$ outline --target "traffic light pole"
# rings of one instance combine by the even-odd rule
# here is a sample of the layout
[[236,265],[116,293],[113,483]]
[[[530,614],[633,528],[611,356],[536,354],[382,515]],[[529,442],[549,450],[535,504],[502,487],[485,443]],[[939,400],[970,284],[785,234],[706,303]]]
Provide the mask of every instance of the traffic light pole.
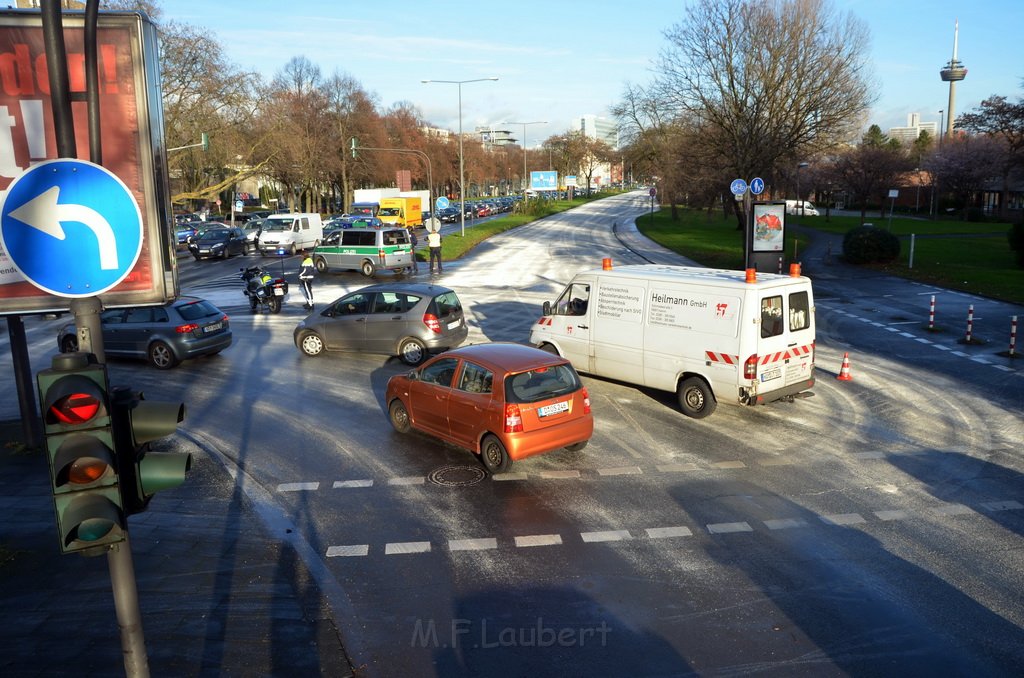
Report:
[[[125,522],[123,542],[108,548],[108,563],[121,639],[126,675],[130,678],[148,678],[149,670],[137,593],[137,586]],[[58,0],[42,0],[40,7],[57,148],[59,157],[76,158],[77,154],[61,8]],[[70,308],[75,318],[80,350],[94,353],[101,364],[106,362],[99,314],[103,306],[97,296],[73,299]],[[94,85],[87,93],[87,97],[98,97],[96,46],[96,25],[98,0],[88,0],[86,7],[85,46],[88,84]],[[98,106],[89,106],[91,155],[96,164],[102,164],[99,136]]]

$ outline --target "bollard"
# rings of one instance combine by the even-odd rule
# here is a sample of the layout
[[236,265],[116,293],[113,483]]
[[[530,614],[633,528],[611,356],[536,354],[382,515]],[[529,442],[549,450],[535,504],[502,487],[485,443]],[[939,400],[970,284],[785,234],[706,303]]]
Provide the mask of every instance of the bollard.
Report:
[[930,303],[929,320],[928,329],[933,332],[934,329],[935,306],[936,298],[932,294]]
[[973,314],[973,304],[969,305],[967,321],[967,326],[965,339],[965,343],[971,344],[972,338]]
[[1017,316],[1012,316],[1011,321],[1011,330],[1010,337],[1009,356],[1012,358],[1015,354],[1015,347],[1017,327]]

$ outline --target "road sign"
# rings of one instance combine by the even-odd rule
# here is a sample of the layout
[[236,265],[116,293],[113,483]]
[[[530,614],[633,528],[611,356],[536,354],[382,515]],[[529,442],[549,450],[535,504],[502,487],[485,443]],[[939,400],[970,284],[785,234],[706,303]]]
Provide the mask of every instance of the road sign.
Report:
[[103,167],[83,160],[59,159],[40,163],[20,175],[12,182],[0,207],[0,242],[18,271],[37,288],[58,296],[76,298],[100,294],[119,284],[134,267],[142,248],[143,228],[141,212],[130,190],[118,177]]
[[649,194],[652,198],[656,196],[657,192],[657,191],[656,187],[651,187],[649,190]]
[[234,204],[234,210],[237,212],[242,212],[244,209],[244,202],[241,200],[236,200]]
[[750,183],[750,192],[754,195],[760,195],[764,190],[764,181],[759,177],[755,177]]
[[746,182],[742,179],[737,178],[732,181],[730,185],[730,190],[733,194],[738,196],[742,195],[746,192],[747,188]]
[[450,202],[448,198],[444,196],[439,196],[436,200],[436,209],[440,210],[441,209],[445,209],[450,206]]

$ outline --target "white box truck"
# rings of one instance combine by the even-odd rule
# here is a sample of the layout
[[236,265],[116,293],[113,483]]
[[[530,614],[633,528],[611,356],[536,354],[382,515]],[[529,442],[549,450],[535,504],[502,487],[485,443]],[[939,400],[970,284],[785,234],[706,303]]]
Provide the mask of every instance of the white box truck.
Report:
[[687,416],[702,418],[712,414],[718,402],[752,405],[793,398],[814,385],[815,320],[811,281],[796,270],[791,276],[740,271],[659,265],[612,266],[608,259],[603,267],[578,273],[554,303],[544,302],[542,317],[531,327],[530,343],[569,359],[579,372],[677,393],[680,408]]

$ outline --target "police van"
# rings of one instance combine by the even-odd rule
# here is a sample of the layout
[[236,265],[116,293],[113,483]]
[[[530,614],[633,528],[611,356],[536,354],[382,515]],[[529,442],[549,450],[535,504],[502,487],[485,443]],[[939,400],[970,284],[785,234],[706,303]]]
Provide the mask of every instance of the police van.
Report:
[[[318,272],[324,273],[330,270],[359,270],[364,276],[371,277],[380,269],[404,272],[412,267],[412,246],[409,231],[402,227],[389,226],[373,219],[378,226],[345,228],[329,232],[321,244],[313,250],[313,262]],[[364,223],[356,220],[355,224]]]
[[531,328],[530,343],[569,359],[578,371],[676,393],[682,412],[693,418],[710,416],[719,402],[752,405],[793,398],[814,385],[815,320],[811,280],[799,274],[798,265],[787,275],[663,265],[612,266],[608,259],[602,268],[578,273],[554,303],[544,302],[542,316]]

